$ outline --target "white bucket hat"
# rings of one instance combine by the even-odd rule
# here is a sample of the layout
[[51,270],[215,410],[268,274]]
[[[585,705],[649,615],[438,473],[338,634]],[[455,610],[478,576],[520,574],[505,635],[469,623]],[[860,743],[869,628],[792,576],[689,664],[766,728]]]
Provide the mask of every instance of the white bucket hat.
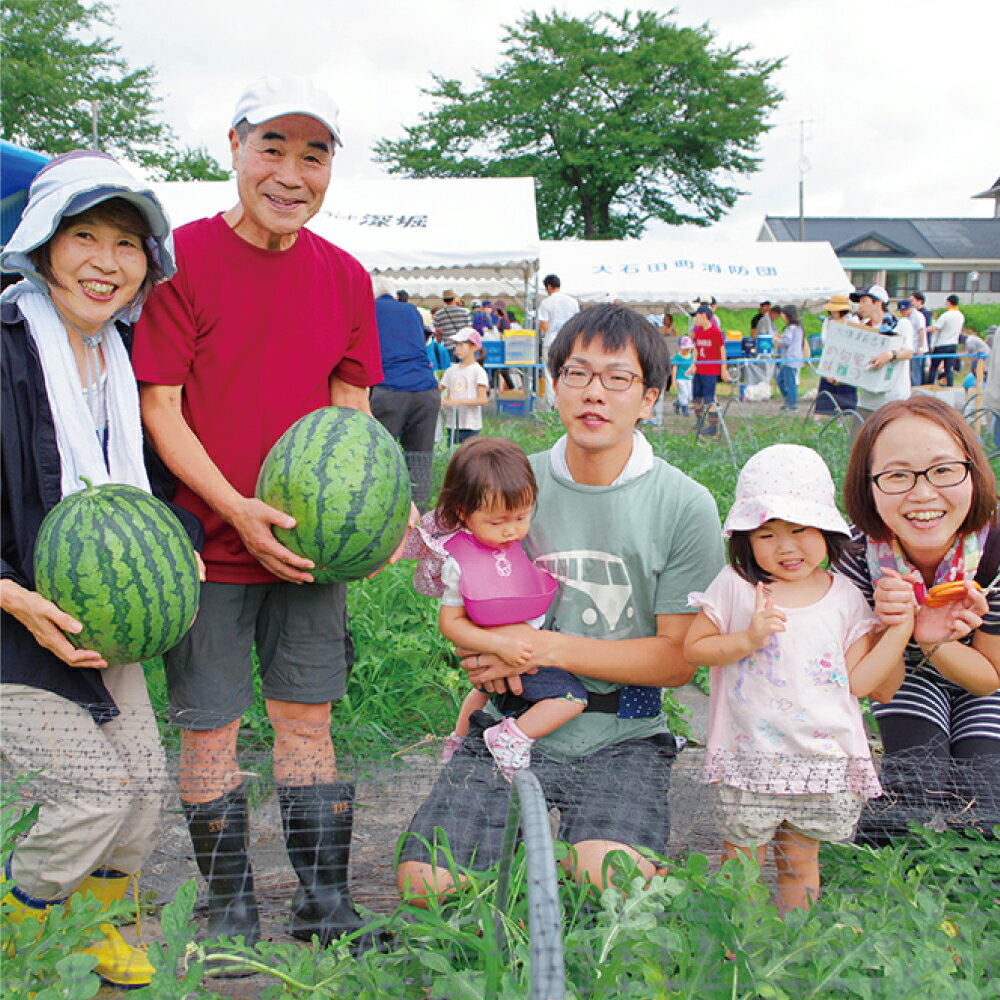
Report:
[[176,272],[170,223],[165,210],[150,186],[132,176],[112,157],[96,151],[79,150],[54,158],[36,175],[30,187],[28,201],[19,224],[0,255],[0,268],[5,271],[18,272],[42,290],[47,292],[47,285],[27,254],[51,240],[63,217],[77,215],[99,203],[116,197],[134,204],[143,214],[151,230],[149,249],[167,279]]
[[778,444],[763,449],[749,459],[740,473],[734,503],[726,519],[723,530],[727,538],[735,531],[753,531],[769,520],[777,519],[822,530],[850,535],[850,529],[835,504],[835,489],[829,470],[821,456],[812,449],[800,445]]

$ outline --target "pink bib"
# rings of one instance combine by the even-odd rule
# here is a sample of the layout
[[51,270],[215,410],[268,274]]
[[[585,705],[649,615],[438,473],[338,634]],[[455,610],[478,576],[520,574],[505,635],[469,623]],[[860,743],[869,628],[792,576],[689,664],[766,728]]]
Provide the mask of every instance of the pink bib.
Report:
[[521,544],[516,544],[504,549],[488,548],[467,531],[459,531],[443,545],[458,564],[461,571],[460,590],[469,619],[478,625],[489,626],[518,623],[530,620],[546,613],[558,587],[556,579],[530,561]]

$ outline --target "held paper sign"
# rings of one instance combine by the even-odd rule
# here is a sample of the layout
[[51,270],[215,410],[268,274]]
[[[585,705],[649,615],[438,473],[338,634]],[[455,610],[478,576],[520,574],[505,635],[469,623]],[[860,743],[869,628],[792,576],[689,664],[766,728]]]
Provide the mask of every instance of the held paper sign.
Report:
[[835,321],[827,323],[822,354],[817,369],[818,373],[825,378],[848,384],[873,393],[886,392],[891,385],[895,364],[891,363],[875,371],[867,366],[876,355],[901,347],[901,339],[895,336],[881,334],[867,327]]

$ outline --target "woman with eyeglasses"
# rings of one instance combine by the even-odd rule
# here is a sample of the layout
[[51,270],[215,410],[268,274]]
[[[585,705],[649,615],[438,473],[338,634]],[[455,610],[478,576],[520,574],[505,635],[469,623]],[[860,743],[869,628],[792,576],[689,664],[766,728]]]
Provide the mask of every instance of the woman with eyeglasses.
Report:
[[844,502],[861,544],[840,569],[860,588],[886,626],[901,622],[915,602],[918,606],[913,635],[906,651],[904,681],[889,703],[873,706],[883,744],[882,796],[862,819],[861,842],[881,845],[906,832],[907,821],[974,825],[987,831],[1000,820],[1000,593],[996,580],[1000,561],[1000,530],[997,526],[997,484],[984,450],[957,410],[930,396],[918,395],[886,404],[869,417],[854,442],[845,479]]

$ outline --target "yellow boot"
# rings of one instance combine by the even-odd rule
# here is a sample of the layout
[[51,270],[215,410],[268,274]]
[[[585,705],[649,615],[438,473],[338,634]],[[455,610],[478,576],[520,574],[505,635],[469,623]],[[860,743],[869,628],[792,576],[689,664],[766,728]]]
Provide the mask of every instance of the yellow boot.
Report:
[[[32,918],[39,922],[39,933],[51,907],[65,903],[65,899],[46,901],[33,898],[15,886],[5,868],[0,874],[0,884],[4,884],[4,889],[0,891],[0,900],[6,909],[6,916],[15,925],[20,926],[27,918]],[[13,942],[5,941],[2,949],[5,956],[12,957],[14,953]]]
[[[134,946],[129,944],[112,924],[104,923],[99,926],[103,938],[81,951],[97,957],[98,961],[94,970],[105,982],[123,989],[141,988],[150,984],[155,971],[146,954],[144,946]],[[112,902],[124,901],[132,877],[122,872],[110,869],[99,869],[86,877],[74,891],[73,895],[92,894],[106,910]],[[137,929],[139,913],[137,904]]]

